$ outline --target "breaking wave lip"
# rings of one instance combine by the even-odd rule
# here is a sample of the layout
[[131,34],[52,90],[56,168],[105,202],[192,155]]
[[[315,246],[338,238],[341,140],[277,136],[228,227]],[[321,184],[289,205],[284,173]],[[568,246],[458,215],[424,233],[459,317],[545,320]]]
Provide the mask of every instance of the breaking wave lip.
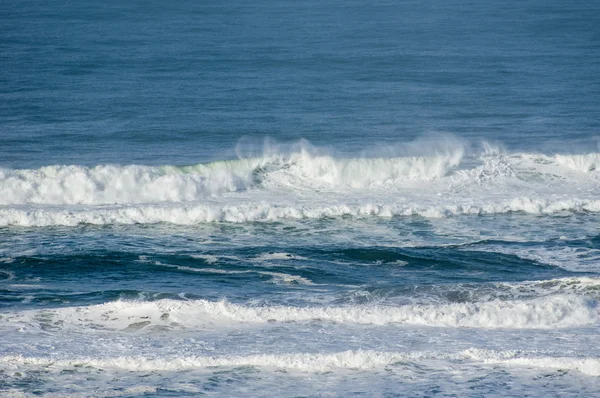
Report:
[[565,166],[574,170],[585,173],[596,171],[600,169],[600,153],[587,153],[589,154],[573,155],[555,155],[554,158],[559,165]]
[[93,167],[73,166],[48,166],[33,170],[23,170],[0,169],[0,205],[31,204],[45,204],[62,205],[85,204],[89,205],[191,201],[202,197],[246,189],[254,183],[253,171],[260,166],[260,159],[242,159],[234,161],[224,161],[185,167],[167,166],[157,167],[133,165],[126,166],[106,165]]
[[463,156],[463,150],[458,150],[441,155],[431,156],[380,158],[336,158],[329,156],[315,156],[304,150],[291,156],[291,158],[283,161],[283,166],[271,171],[265,167],[262,179],[263,186],[280,186],[316,189],[345,187],[350,188],[367,188],[393,185],[403,181],[412,180],[433,180],[444,176],[460,164]]
[[0,169],[0,205],[38,204],[57,205],[87,204],[92,205],[173,202],[188,202],[229,192],[243,191],[256,186],[281,186],[299,188],[339,187],[362,188],[388,184],[400,181],[420,179],[429,180],[445,176],[451,168],[458,166],[462,158],[462,151],[430,157],[372,158],[336,158],[329,156],[315,155],[303,150],[286,156],[278,155],[266,157],[221,161],[191,166],[164,166],[158,167],[135,165],[122,166],[104,165],[94,167],[72,166],[48,166],[37,169]]
[[88,208],[38,208],[34,209],[12,208],[0,208],[0,227],[13,226],[34,227],[57,226],[75,226],[83,224],[100,225],[125,224],[148,224],[167,223],[179,225],[191,225],[216,222],[238,223],[257,222],[269,222],[283,220],[322,219],[347,216],[354,217],[378,217],[417,216],[429,218],[440,218],[464,215],[502,214],[516,212],[538,215],[548,215],[567,212],[579,213],[600,212],[600,199],[540,199],[524,197],[519,197],[510,200],[480,204],[425,205],[411,204],[380,204],[374,203],[354,204],[316,204],[306,205],[282,204],[262,202],[233,205],[186,204],[172,205],[147,204]]
[[[101,165],[93,167],[56,165],[32,169],[12,169],[0,168],[0,205],[99,205],[190,202],[231,192],[243,191],[259,187],[267,189],[317,190],[346,188],[355,189],[402,187],[405,181],[432,181],[455,174],[464,185],[477,184],[508,178],[518,179],[520,164],[526,162],[525,173],[552,173],[571,170],[582,173],[592,173],[600,169],[600,152],[577,155],[507,154],[494,150],[480,155],[474,154],[465,162],[466,147],[459,144],[453,144],[429,154],[414,156],[404,152],[401,156],[343,158],[320,153],[316,150],[301,148],[289,153],[272,152],[252,157],[186,166]],[[568,173],[562,177],[571,178]]]
[[184,371],[188,370],[218,368],[255,367],[277,369],[286,369],[309,373],[332,371],[338,369],[367,370],[391,366],[401,363],[425,361],[427,360],[468,361],[477,365],[497,364],[510,366],[575,370],[590,376],[600,376],[600,358],[556,357],[516,351],[497,351],[472,348],[456,353],[424,352],[389,352],[369,350],[361,350],[330,353],[309,353],[267,354],[228,356],[188,356],[169,358],[150,358],[139,356],[104,358],[91,358],[59,359],[39,357],[26,357],[19,355],[11,355],[0,357],[0,367],[5,368],[21,368],[25,366],[41,367],[48,371],[58,372],[73,367],[82,368],[109,369],[134,372]]
[[0,321],[0,326],[38,328],[45,330],[60,330],[66,328],[74,328],[78,330],[108,330],[134,332],[144,329],[149,331],[167,328],[189,328],[226,327],[243,324],[260,324],[298,322],[327,322],[363,325],[405,325],[439,327],[496,329],[503,328],[526,329],[540,329],[563,328],[594,324],[598,322],[599,316],[596,300],[576,295],[562,294],[528,300],[492,301],[473,303],[423,304],[398,306],[367,305],[307,307],[298,307],[274,305],[268,306],[250,306],[231,303],[225,300],[217,301],[198,300],[184,301],[165,299],[154,301],[119,301],[90,306],[61,308],[49,310],[29,310],[5,314]]

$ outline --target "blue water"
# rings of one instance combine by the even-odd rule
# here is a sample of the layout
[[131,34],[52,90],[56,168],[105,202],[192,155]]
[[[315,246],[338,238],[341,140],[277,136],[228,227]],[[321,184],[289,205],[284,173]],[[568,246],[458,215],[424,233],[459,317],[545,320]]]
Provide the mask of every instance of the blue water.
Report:
[[58,0],[0,3],[0,396],[351,396],[592,396],[600,390],[600,78],[600,6],[593,2],[524,1],[516,2],[434,1],[426,2],[292,1],[229,2],[70,2]]

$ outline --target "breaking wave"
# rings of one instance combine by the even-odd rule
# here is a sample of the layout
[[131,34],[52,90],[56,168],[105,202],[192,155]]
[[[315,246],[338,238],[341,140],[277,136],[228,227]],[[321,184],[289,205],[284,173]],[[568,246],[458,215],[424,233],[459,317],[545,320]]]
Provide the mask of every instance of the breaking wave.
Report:
[[576,155],[509,154],[498,150],[488,150],[480,155],[470,153],[461,145],[450,145],[447,149],[420,156],[340,158],[303,148],[287,153],[272,152],[260,156],[188,166],[127,166],[105,165],[93,167],[73,166],[49,166],[34,170],[0,169],[0,226],[72,226],[80,224],[150,224],[155,223],[194,224],[218,221],[227,222],[247,222],[292,219],[315,219],[345,216],[408,216],[439,217],[520,212],[535,214],[551,214],[561,212],[599,212],[600,208],[598,177],[599,153]]
[[600,199],[542,199],[519,197],[513,199],[495,202],[454,204],[435,204],[431,205],[412,203],[385,204],[373,203],[356,204],[282,203],[270,203],[262,201],[256,203],[232,204],[179,204],[173,205],[145,204],[122,206],[83,208],[24,208],[16,207],[0,208],[0,226],[42,227],[47,226],[76,226],[82,224],[102,225],[121,224],[145,224],[168,223],[179,225],[191,225],[214,222],[244,223],[249,222],[266,222],[282,220],[320,219],[348,216],[355,217],[371,217],[420,216],[430,218],[439,218],[463,215],[480,215],[519,212],[538,215],[568,212],[577,213],[600,212]]
[[275,322],[310,322],[314,321],[370,325],[387,325],[396,324],[459,328],[490,328],[545,329],[571,327],[597,323],[599,317],[596,300],[590,298],[568,294],[542,297],[530,300],[494,301],[474,303],[459,303],[396,306],[366,305],[309,307],[276,306],[250,306],[231,303],[227,301],[209,301],[205,300],[181,301],[166,299],[150,302],[119,301],[98,305],[9,313],[0,321],[0,325],[21,327],[25,325],[46,330],[77,329],[118,330],[135,332],[142,329],[151,330],[161,330],[165,328],[203,328],[211,326],[220,327],[236,324],[263,324]]
[[429,180],[445,176],[450,169],[461,162],[462,152],[430,157],[377,158],[338,158],[312,155],[306,151],[289,155],[225,161],[181,167],[171,166],[154,167],[133,165],[127,166],[98,166],[94,167],[70,166],[49,166],[34,170],[22,170],[0,169],[0,205],[33,204],[67,205],[80,204],[94,205],[193,201],[230,192],[243,191],[256,186],[272,187],[276,186],[313,189],[342,187],[361,188],[386,185],[408,180]]
[[0,205],[26,204],[51,204],[58,205],[81,204],[112,204],[191,201],[205,196],[221,194],[228,191],[244,190],[253,183],[253,171],[261,164],[256,160],[240,160],[185,167],[166,166],[162,167],[136,166],[99,166],[90,168],[79,166],[49,166],[34,170],[18,170],[0,169]]
[[541,174],[548,171],[543,168],[549,164],[584,173],[595,172],[600,164],[600,154],[546,156],[529,154],[520,154],[509,156],[502,154],[485,155],[475,159],[475,166],[459,169],[464,157],[464,150],[460,148],[446,153],[431,156],[376,158],[337,158],[326,155],[315,155],[305,150],[290,154],[224,161],[188,166],[165,166],[157,167],[134,165],[125,166],[103,165],[94,167],[72,166],[48,166],[37,169],[0,169],[0,205],[36,204],[51,205],[71,205],[80,204],[95,205],[194,201],[231,192],[243,191],[256,187],[268,189],[280,188],[314,190],[344,188],[358,189],[375,188],[396,188],[404,182],[417,180],[428,181],[450,176],[455,172],[467,182],[475,183],[508,177],[517,178],[519,174],[517,168],[525,160],[530,160]]
[[600,169],[600,153],[589,153],[591,154],[575,155],[556,155],[555,157],[558,164],[566,166],[572,169],[577,171],[586,173],[598,170]]

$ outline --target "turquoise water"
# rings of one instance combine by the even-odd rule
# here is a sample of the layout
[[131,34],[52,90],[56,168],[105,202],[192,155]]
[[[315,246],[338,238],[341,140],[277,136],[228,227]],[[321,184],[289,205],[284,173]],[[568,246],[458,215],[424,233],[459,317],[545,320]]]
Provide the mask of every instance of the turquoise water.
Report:
[[600,233],[600,123],[600,8],[591,2],[375,2],[225,2],[219,5],[181,0],[176,2],[83,3],[26,1],[0,5],[0,396],[354,396],[594,396],[600,388]]

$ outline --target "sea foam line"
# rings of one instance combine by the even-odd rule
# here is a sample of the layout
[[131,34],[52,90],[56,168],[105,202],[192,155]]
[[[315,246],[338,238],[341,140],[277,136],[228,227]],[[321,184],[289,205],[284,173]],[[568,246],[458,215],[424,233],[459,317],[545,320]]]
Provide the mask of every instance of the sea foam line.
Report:
[[20,369],[25,366],[58,372],[70,368],[92,368],[106,370],[110,369],[133,372],[172,372],[199,369],[245,367],[249,366],[274,369],[288,369],[303,372],[326,372],[338,369],[367,370],[390,366],[404,362],[416,362],[429,360],[464,361],[486,364],[535,368],[546,368],[574,370],[590,376],[600,376],[600,358],[555,357],[533,353],[510,351],[496,351],[472,348],[456,353],[424,352],[388,352],[369,350],[346,351],[333,353],[310,353],[264,354],[241,356],[188,356],[169,358],[148,358],[140,356],[101,358],[56,359],[44,357],[28,357],[20,355],[9,355],[0,357],[0,366],[5,369]]
[[280,281],[286,283],[295,283],[307,285],[314,285],[314,283],[305,277],[279,272],[266,271],[258,269],[238,270],[232,270],[216,268],[197,268],[156,262],[157,265],[163,266],[169,268],[174,268],[183,271],[211,274],[248,274],[254,273],[271,277],[273,281]]
[[0,327],[54,330],[73,329],[88,331],[99,329],[134,331],[156,327],[195,328],[240,326],[240,324],[262,324],[315,321],[362,325],[409,325],[439,327],[496,329],[500,328],[537,329],[565,328],[598,323],[599,313],[596,300],[585,297],[566,294],[541,297],[535,299],[506,301],[496,300],[477,303],[460,303],[396,306],[362,305],[306,307],[278,306],[250,306],[231,303],[225,300],[217,301],[200,300],[184,301],[166,299],[155,301],[118,301],[97,305],[40,310],[29,310],[5,314],[0,321]]
[[521,212],[532,214],[551,214],[565,212],[600,212],[600,200],[584,199],[540,199],[521,197],[504,201],[479,204],[462,204],[425,206],[416,204],[386,204],[368,203],[355,205],[349,204],[298,205],[261,202],[238,205],[207,205],[203,204],[175,205],[135,205],[78,209],[48,208],[27,209],[19,208],[0,208],[0,226],[18,226],[33,227],[56,226],[75,226],[83,224],[101,225],[124,224],[145,224],[168,223],[180,225],[192,225],[216,222],[241,223],[256,222],[271,222],[281,220],[320,219],[346,216],[365,217],[420,216],[430,218],[439,218],[464,215],[479,215]]

